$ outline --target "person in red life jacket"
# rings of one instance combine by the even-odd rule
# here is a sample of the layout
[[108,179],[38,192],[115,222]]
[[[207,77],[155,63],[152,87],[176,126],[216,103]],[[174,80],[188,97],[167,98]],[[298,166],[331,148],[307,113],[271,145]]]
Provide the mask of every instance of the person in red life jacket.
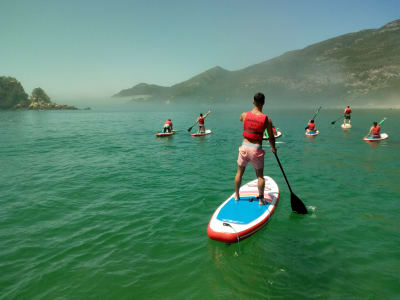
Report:
[[277,132],[275,128],[276,127],[272,125],[272,130],[275,137],[277,136]]
[[348,120],[348,124],[351,124],[351,114],[352,110],[351,110],[350,106],[347,106],[344,111],[344,123],[342,124],[346,124],[346,120]]
[[165,122],[164,126],[163,131],[165,133],[169,132],[167,133],[171,133],[173,129],[173,125],[171,119],[169,119]]
[[264,131],[266,128],[268,134],[272,152],[276,154],[275,139],[272,129],[272,123],[270,118],[262,112],[263,106],[265,102],[265,96],[261,93],[257,93],[254,97],[253,103],[254,107],[251,111],[242,113],[239,120],[243,122],[243,142],[239,149],[239,153],[237,162],[238,164],[238,169],[235,178],[235,200],[239,200],[240,196],[239,191],[243,174],[248,163],[251,162],[255,170],[257,178],[258,178],[259,204],[264,204],[264,194],[265,182],[263,173],[264,167],[264,160],[265,152],[262,148],[262,143]]
[[202,112],[201,114],[200,112],[200,116],[197,120],[197,122],[199,126],[198,133],[205,133],[205,129],[204,122],[205,118],[210,114],[210,111],[209,111],[203,116]]
[[[275,138],[276,136],[277,138],[277,132],[274,125],[272,125],[272,130]],[[268,134],[267,130],[266,129],[264,132],[264,139],[269,139],[267,138]]]
[[382,137],[380,135],[380,125],[377,124],[377,122],[373,122],[373,126],[371,127],[369,132],[369,136],[372,136],[374,138],[378,138]]
[[306,132],[314,132],[316,131],[315,126],[314,120],[310,120],[306,128]]

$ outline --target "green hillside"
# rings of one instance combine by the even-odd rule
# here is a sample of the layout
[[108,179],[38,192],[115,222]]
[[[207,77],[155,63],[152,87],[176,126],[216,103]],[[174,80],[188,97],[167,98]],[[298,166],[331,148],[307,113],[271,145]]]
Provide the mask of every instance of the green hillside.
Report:
[[389,102],[400,97],[400,20],[396,20],[378,29],[365,30],[340,36],[314,44],[300,50],[291,51],[273,59],[236,71],[229,71],[220,67],[216,67],[178,84],[169,87],[141,84],[120,92],[113,96],[134,98],[139,96],[149,99],[167,99],[172,100],[197,98],[220,99],[234,100],[246,98],[258,91],[263,91],[270,97],[291,103],[298,101],[311,101],[315,99],[323,99],[328,102],[358,103],[371,102],[378,104]]

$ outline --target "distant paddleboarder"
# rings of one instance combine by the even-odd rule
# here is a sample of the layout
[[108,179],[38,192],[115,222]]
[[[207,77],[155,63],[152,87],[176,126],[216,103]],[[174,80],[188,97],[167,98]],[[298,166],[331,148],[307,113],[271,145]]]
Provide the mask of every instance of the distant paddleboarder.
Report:
[[173,125],[171,119],[169,119],[164,123],[163,132],[166,133],[171,133],[173,129]]
[[305,127],[306,131],[307,132],[314,132],[316,131],[315,127],[315,123],[313,119],[311,120],[310,120],[306,128]]
[[352,111],[350,107],[351,106],[347,106],[344,111],[344,123],[342,124],[346,125],[346,120],[348,125],[352,124],[351,123],[351,115]]
[[251,162],[255,170],[258,181],[259,204],[264,204],[264,194],[265,182],[263,173],[265,152],[262,148],[262,143],[264,131],[266,129],[268,133],[272,153],[276,153],[274,132],[273,134],[271,119],[265,114],[262,111],[265,101],[265,97],[263,93],[258,93],[254,96],[253,103],[253,109],[248,112],[243,112],[240,117],[240,121],[243,122],[243,144],[239,147],[238,164],[238,169],[235,178],[235,200],[239,200],[240,196],[239,191],[241,184],[243,174],[248,163]]
[[198,133],[205,133],[205,128],[204,121],[206,117],[210,114],[210,111],[208,111],[203,117],[203,115],[201,112],[200,115],[197,120],[198,126],[199,126]]
[[276,126],[272,125],[272,130],[275,137],[277,136],[277,132],[275,127]]
[[381,128],[376,121],[372,123],[374,124],[373,125],[370,129],[368,136],[371,136],[373,138],[379,138],[381,137],[380,132],[380,130]]

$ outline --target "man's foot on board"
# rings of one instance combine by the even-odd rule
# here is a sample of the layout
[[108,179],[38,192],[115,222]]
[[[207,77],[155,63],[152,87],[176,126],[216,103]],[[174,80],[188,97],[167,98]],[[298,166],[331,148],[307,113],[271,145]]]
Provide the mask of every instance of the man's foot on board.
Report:
[[264,195],[261,195],[257,197],[259,201],[259,205],[263,205],[266,204],[264,199]]

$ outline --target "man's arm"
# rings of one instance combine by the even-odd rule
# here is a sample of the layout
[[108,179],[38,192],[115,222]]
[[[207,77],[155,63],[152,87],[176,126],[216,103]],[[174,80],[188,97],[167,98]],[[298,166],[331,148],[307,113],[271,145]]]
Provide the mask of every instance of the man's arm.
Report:
[[277,151],[275,147],[275,138],[272,129],[272,122],[270,118],[268,116],[267,118],[264,130],[266,129],[268,133],[269,137],[269,142],[271,146],[271,151],[274,153],[278,152]]
[[246,115],[245,111],[244,113],[243,111],[240,117],[240,121],[243,122],[244,122]]
[[203,119],[205,119],[211,112],[212,111],[208,111],[204,116]]

